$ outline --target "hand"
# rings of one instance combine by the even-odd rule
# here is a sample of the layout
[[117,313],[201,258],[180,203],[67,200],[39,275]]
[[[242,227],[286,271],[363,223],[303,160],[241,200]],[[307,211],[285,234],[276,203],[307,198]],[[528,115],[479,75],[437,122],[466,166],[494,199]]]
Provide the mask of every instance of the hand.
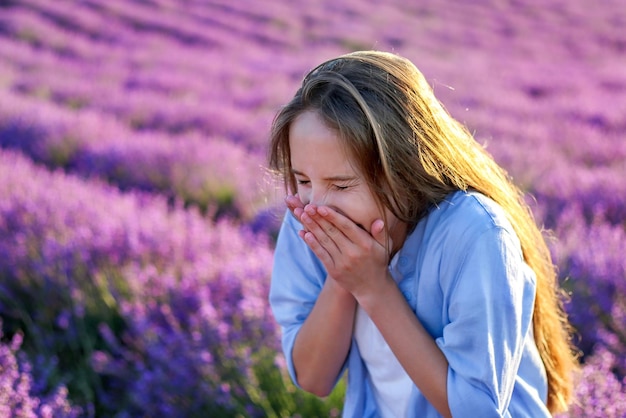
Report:
[[300,199],[298,195],[289,195],[285,198],[285,202],[287,207],[298,221],[302,224],[301,216],[304,210],[305,205]]
[[385,230],[383,221],[379,218],[373,222],[370,228],[371,233],[361,228],[350,219],[329,207],[307,204],[298,217],[306,228],[298,233],[324,265],[329,275],[358,299],[357,295],[372,292],[388,277],[388,265],[389,257],[388,250],[392,243]]
[[304,209],[304,204],[300,199],[297,193],[294,195],[287,195],[285,198],[285,202],[289,210],[290,210],[293,214],[295,209],[300,208],[300,209]]

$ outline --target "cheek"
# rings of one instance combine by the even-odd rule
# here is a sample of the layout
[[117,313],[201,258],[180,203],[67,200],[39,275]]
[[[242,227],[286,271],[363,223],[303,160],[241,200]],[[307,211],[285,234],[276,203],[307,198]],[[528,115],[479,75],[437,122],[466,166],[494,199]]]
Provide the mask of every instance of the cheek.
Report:
[[339,202],[337,202],[337,207],[341,213],[348,217],[358,226],[368,232],[370,232],[370,228],[375,219],[381,217],[377,215],[376,207],[372,207],[368,202],[360,198],[352,196],[352,198],[346,198]]
[[371,227],[375,220],[384,220],[384,217],[379,208],[373,200],[369,199],[365,199],[361,204],[358,213],[358,223],[362,224],[364,229],[371,234]]

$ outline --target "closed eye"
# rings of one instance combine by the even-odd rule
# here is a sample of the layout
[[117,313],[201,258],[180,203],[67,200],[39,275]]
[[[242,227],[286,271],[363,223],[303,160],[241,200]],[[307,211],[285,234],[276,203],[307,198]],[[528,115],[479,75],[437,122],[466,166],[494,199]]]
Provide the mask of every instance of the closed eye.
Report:
[[298,185],[306,185],[310,183],[310,181],[308,180],[302,180],[298,179],[296,180]]
[[337,185],[333,185],[333,187],[335,190],[339,190],[340,191],[345,190],[349,188],[349,186],[343,186]]

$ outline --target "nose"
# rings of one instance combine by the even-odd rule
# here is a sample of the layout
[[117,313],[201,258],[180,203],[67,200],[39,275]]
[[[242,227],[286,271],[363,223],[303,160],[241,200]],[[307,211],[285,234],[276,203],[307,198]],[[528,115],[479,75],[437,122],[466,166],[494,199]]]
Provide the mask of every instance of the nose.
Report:
[[326,188],[312,186],[304,193],[302,193],[301,198],[302,201],[305,205],[310,203],[318,206],[325,205],[329,205],[329,197],[328,192]]

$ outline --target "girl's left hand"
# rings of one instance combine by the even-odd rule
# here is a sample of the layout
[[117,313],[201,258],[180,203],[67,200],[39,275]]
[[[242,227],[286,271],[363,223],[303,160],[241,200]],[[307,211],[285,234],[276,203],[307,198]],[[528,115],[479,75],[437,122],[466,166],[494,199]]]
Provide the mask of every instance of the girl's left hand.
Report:
[[380,219],[375,220],[370,227],[371,234],[361,228],[350,219],[329,207],[307,204],[299,218],[305,227],[299,234],[324,265],[329,275],[358,299],[357,295],[375,291],[377,285],[382,283],[382,279],[387,278],[389,256],[387,250],[392,244],[385,231],[384,222]]

